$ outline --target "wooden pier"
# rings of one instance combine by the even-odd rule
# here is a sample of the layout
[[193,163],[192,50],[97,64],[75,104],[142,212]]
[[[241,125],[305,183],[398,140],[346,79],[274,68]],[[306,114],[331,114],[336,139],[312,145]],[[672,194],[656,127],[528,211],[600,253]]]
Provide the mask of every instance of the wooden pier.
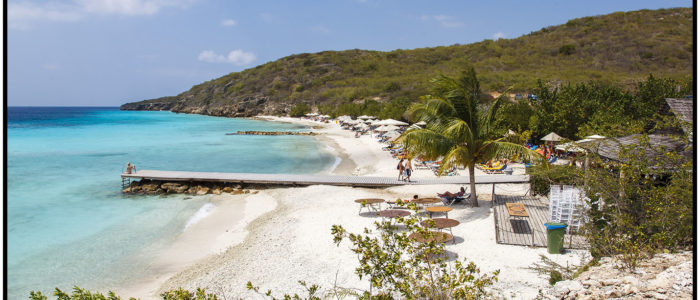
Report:
[[[278,174],[232,173],[204,172],[174,171],[146,170],[140,170],[131,174],[121,174],[122,179],[145,179],[167,181],[225,182],[248,184],[302,185],[324,185],[366,187],[385,187],[405,185],[469,184],[469,176],[457,176],[422,179],[418,178],[410,180],[412,182],[399,181],[394,177],[337,176],[329,175],[312,175]],[[529,175],[489,175],[487,176],[475,176],[475,184],[492,184],[494,188],[496,184],[529,184]]]
[[[544,223],[548,222],[549,209],[547,204],[543,203],[535,197],[529,196],[494,195],[493,207],[496,239],[497,243],[502,244],[519,245],[537,247],[547,247],[547,232]],[[575,249],[581,249],[587,246],[582,236],[566,234],[564,241],[564,248]],[[523,203],[529,216],[524,218],[512,218],[509,214],[505,203]]]

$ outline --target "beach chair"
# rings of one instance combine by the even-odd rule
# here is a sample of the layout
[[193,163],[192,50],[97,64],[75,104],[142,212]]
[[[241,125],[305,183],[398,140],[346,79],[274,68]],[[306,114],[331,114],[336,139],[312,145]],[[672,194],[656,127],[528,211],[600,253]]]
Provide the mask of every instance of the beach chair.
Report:
[[505,169],[507,168],[507,164],[504,164],[497,168],[494,168],[484,169],[484,173],[485,172],[488,174],[502,174]]

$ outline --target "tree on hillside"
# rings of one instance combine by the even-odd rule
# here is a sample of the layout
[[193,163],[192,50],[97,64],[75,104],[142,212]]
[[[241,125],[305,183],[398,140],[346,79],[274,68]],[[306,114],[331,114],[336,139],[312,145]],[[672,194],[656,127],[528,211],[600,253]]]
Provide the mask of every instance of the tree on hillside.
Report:
[[476,164],[496,158],[511,158],[516,155],[528,159],[535,159],[542,156],[524,146],[504,141],[504,137],[495,136],[495,115],[503,98],[499,97],[489,105],[479,106],[479,98],[481,94],[480,86],[473,67],[464,72],[457,78],[452,78],[442,75],[432,80],[433,95],[424,97],[423,101],[414,104],[408,109],[412,119],[427,122],[425,129],[408,130],[401,138],[408,152],[415,155],[420,155],[428,159],[435,159],[443,157],[440,169],[441,174],[446,170],[457,165],[466,166],[469,170],[469,174],[472,206],[478,206],[474,178],[474,169]]

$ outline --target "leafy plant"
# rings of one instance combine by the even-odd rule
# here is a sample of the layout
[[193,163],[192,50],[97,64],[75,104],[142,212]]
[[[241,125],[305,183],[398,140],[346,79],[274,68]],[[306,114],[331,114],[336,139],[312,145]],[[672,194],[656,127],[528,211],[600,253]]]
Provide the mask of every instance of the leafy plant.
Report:
[[[591,199],[590,220],[584,227],[585,235],[591,247],[591,253],[594,257],[611,256],[618,258],[625,268],[634,269],[640,259],[657,252],[665,250],[672,251],[692,246],[693,241],[693,202],[693,159],[683,155],[676,150],[667,149],[662,146],[655,146],[650,143],[648,138],[642,135],[636,145],[622,146],[619,155],[621,163],[609,164],[593,154],[593,162],[599,168],[590,168],[585,175],[586,184],[585,188],[587,197]],[[688,146],[688,137],[679,138]]]
[[439,170],[441,174],[450,168],[459,165],[468,167],[469,173],[472,206],[478,206],[475,184],[475,167],[477,163],[482,163],[495,158],[510,158],[516,155],[528,160],[541,160],[542,156],[522,145],[509,142],[503,137],[496,134],[496,120],[495,115],[503,98],[496,99],[491,105],[481,108],[479,104],[482,93],[474,68],[469,68],[457,78],[452,78],[442,75],[432,80],[433,93],[423,101],[412,105],[409,110],[412,119],[418,121],[425,121],[428,125],[423,129],[412,129],[405,132],[398,140],[405,145],[405,149],[412,155],[420,155],[431,161],[442,157],[442,162]]

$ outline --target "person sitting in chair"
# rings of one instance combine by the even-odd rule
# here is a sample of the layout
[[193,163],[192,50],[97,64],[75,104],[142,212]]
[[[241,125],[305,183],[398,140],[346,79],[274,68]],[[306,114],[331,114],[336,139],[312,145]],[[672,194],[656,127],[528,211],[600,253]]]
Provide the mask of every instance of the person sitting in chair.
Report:
[[460,191],[456,193],[452,193],[448,191],[445,192],[441,194],[439,192],[437,195],[442,198],[447,198],[448,200],[455,199],[453,198],[464,196],[464,195],[466,192],[464,188],[465,187],[460,187]]

